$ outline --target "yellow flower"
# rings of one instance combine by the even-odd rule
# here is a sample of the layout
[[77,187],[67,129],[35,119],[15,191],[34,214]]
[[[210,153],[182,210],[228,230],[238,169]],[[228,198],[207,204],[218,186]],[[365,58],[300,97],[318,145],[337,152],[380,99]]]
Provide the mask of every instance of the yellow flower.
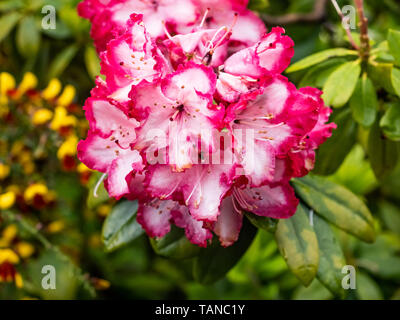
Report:
[[0,249],[0,264],[2,264],[5,262],[7,262],[13,264],[18,264],[20,260],[18,256],[13,250],[7,248],[5,249]]
[[10,168],[9,166],[2,163],[0,163],[0,180],[3,180],[8,177],[10,172]]
[[16,198],[16,196],[14,192],[9,191],[0,195],[0,209],[4,210],[8,209],[14,205]]
[[37,77],[32,73],[30,72],[26,72],[17,90],[18,91],[18,95],[22,95],[23,94],[27,91],[36,87],[38,83]]
[[63,92],[57,100],[57,103],[62,106],[67,106],[71,104],[75,96],[76,92],[75,88],[71,85],[66,85],[63,91]]
[[106,217],[111,211],[112,207],[109,205],[101,205],[97,210],[98,215],[102,217]]
[[10,224],[3,230],[2,234],[2,238],[8,242],[8,243],[12,241],[16,236],[18,232],[18,229],[16,225],[14,224]]
[[6,72],[2,72],[1,74],[0,72],[0,104],[7,104],[8,100],[7,96],[6,95],[8,91],[14,89],[16,84],[15,81],[14,77],[10,74]]
[[49,233],[57,233],[61,231],[65,228],[65,223],[61,220],[56,220],[58,221],[54,221],[49,224],[46,229]]
[[41,125],[47,123],[52,117],[53,116],[53,112],[47,109],[43,108],[39,109],[34,113],[32,121],[34,125]]
[[62,87],[61,82],[57,79],[55,78],[50,81],[48,85],[42,92],[42,97],[47,100],[51,100],[55,98],[60,92]]
[[93,171],[93,170],[89,168],[83,163],[79,163],[79,165],[77,167],[77,172],[80,173],[84,173]]
[[11,149],[11,155],[16,156],[20,154],[21,152],[25,147],[24,143],[20,140],[14,142]]
[[72,156],[76,154],[77,150],[78,139],[76,136],[72,135],[67,138],[60,147],[57,153],[57,155],[58,159],[63,160],[65,156]]
[[77,120],[75,116],[69,115],[68,114],[67,110],[63,107],[62,106],[58,106],[55,110],[55,114],[53,120],[50,125],[50,128],[55,131],[58,131],[60,128],[65,127],[75,126],[77,122]]
[[22,288],[23,286],[23,281],[22,276],[18,273],[16,273],[15,276],[15,284],[17,288]]
[[109,289],[110,285],[111,285],[109,281],[104,279],[96,278],[92,278],[92,283],[96,290],[105,290]]
[[15,249],[21,258],[25,259],[30,257],[34,252],[35,250],[34,246],[27,242],[21,241],[16,244]]
[[34,173],[35,169],[35,164],[32,162],[27,162],[23,163],[23,170],[26,175],[30,175],[30,174]]
[[28,187],[25,191],[24,194],[24,200],[28,203],[32,202],[35,196],[38,195],[42,196],[44,199],[48,195],[49,191],[46,185],[45,185],[41,183],[36,183],[29,186]]

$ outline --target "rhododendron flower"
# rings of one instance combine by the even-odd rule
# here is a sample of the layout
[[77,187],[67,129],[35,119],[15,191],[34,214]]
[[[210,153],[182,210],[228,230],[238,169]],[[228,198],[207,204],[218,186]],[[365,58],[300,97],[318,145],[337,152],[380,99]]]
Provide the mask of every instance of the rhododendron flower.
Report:
[[[156,15],[165,14],[163,7],[169,5],[170,1],[156,1],[150,11],[144,1],[132,9],[144,11],[144,15],[132,14],[129,20],[119,20],[121,26],[104,47],[100,56],[105,81],[99,79],[85,105],[86,116],[90,124],[88,138],[78,144],[78,156],[89,168],[103,172],[107,177],[105,185],[110,195],[117,198],[125,197],[139,202],[137,220],[151,237],[162,237],[170,231],[172,224],[184,229],[188,240],[197,245],[206,247],[216,233],[223,247],[231,245],[238,239],[244,212],[278,219],[289,218],[295,213],[298,201],[289,182],[291,178],[306,175],[313,167],[315,157],[314,150],[329,137],[335,125],[327,123],[331,110],[323,104],[320,90],[309,88],[298,89],[280,74],[288,66],[293,55],[293,42],[281,28],[274,28],[271,32],[255,35],[236,27],[247,18],[254,22],[258,19],[246,9],[247,1],[182,0],[183,10],[194,11],[194,18],[186,23],[164,17],[163,34],[158,33],[160,26],[147,26]],[[128,5],[129,1],[100,2],[103,6],[89,8],[90,1],[86,0],[83,5],[89,18],[97,20],[96,9],[118,16],[117,4]]]

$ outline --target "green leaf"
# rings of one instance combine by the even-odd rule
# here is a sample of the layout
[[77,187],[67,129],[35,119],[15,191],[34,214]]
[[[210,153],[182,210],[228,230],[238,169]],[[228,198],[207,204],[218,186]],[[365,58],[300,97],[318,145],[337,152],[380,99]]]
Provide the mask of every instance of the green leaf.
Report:
[[391,75],[392,85],[396,93],[400,98],[400,69],[394,68],[393,67]]
[[380,289],[378,284],[369,276],[366,273],[358,271],[356,277],[356,291],[357,295],[360,300],[381,300],[383,299],[383,295]]
[[41,40],[40,32],[36,24],[35,20],[33,16],[25,16],[20,22],[17,31],[16,38],[16,42],[19,53],[26,58],[31,57],[35,57],[39,49]]
[[341,283],[343,278],[342,269],[345,264],[346,266],[346,261],[341,248],[332,230],[328,223],[317,215],[314,215],[313,220],[314,229],[317,236],[319,249],[319,254],[320,258],[317,276],[320,282],[324,284],[334,295],[344,299],[345,293]]
[[224,248],[220,245],[218,239],[214,238],[212,243],[209,247],[201,249],[199,256],[195,259],[193,267],[193,275],[196,280],[197,281],[203,284],[210,284],[222,278],[241,258],[251,244],[257,232],[257,229],[245,219],[243,222],[243,226],[238,241],[229,247]]
[[140,225],[136,220],[136,216],[138,207],[137,201],[125,201],[116,205],[108,216],[104,223],[102,233],[102,239],[106,249],[109,252],[129,243],[142,235],[144,231]]
[[297,195],[321,216],[331,223],[366,242],[374,242],[375,236],[372,215],[367,207],[357,196],[347,189],[325,178],[311,175],[302,178],[292,179]]
[[348,62],[342,65],[335,70],[328,78],[323,88],[323,98],[326,104],[337,108],[344,106],[348,102],[352,95],[357,84],[358,79],[360,75],[361,71],[360,61],[358,60],[356,61]]
[[395,59],[397,63],[397,65],[400,65],[400,31],[390,29],[388,35],[388,41],[390,53],[392,54]]
[[[368,140],[367,153],[373,170],[375,175],[378,179],[382,179],[392,172],[395,168],[398,162],[399,156],[398,148],[397,143],[388,139],[384,137],[379,126],[379,121],[376,121],[369,133]],[[385,118],[388,119],[389,117]]]
[[88,185],[88,189],[87,206],[90,210],[95,208],[102,203],[108,200],[109,196],[105,188],[103,183],[100,184],[97,191],[97,197],[94,196],[94,189],[102,175],[102,173],[96,172],[94,172],[91,176]]
[[385,136],[391,140],[398,141],[400,141],[400,103],[392,103],[394,104],[390,104],[388,109],[385,113],[381,119],[379,124]]
[[275,237],[280,251],[287,263],[289,268],[292,272],[305,286],[309,286],[310,284],[317,274],[319,262],[319,254],[317,237],[309,221],[307,208],[300,203],[296,212],[290,219],[281,219],[278,224],[277,229],[275,233]]
[[278,220],[272,218],[259,216],[251,213],[249,212],[245,212],[245,215],[254,226],[260,229],[266,230],[266,231],[274,233],[276,230],[278,222]]
[[343,58],[335,58],[323,62],[309,69],[300,82],[298,87],[314,86],[322,88],[326,81],[329,75],[340,65],[347,61]]
[[88,45],[85,49],[85,62],[87,70],[90,76],[95,80],[96,76],[100,75],[100,61],[96,52],[96,51],[93,46]]
[[375,120],[378,107],[378,101],[376,91],[371,80],[368,78],[366,73],[364,73],[358,82],[355,90],[350,100],[350,107],[352,111],[353,117],[358,123],[366,127],[371,126]]
[[200,253],[200,247],[190,243],[186,236],[184,230],[173,225],[172,224],[171,230],[168,234],[161,238],[150,238],[150,242],[155,252],[160,255],[168,258],[179,259],[183,259],[192,258],[196,256]]
[[77,45],[74,44],[69,46],[58,54],[54,59],[52,62],[49,67],[49,71],[47,75],[48,80],[52,79],[53,78],[58,78],[64,71],[68,66],[77,53],[79,48]]
[[381,200],[378,204],[380,214],[384,223],[388,229],[400,235],[400,209],[395,205],[387,201],[383,200]]
[[15,26],[20,19],[21,18],[21,14],[17,12],[12,12],[8,14],[7,14],[0,18],[0,42],[6,37]]
[[393,87],[392,80],[392,71],[393,67],[394,67],[392,63],[383,63],[374,61],[368,64],[368,75],[369,77],[374,83],[377,88],[382,88],[386,90],[386,91],[390,93],[395,94],[395,91]]
[[337,125],[337,129],[333,130],[332,136],[323,144],[320,147],[317,152],[315,167],[313,172],[322,175],[329,175],[334,173],[340,166],[352,148],[355,143],[356,139],[357,127],[350,114],[350,109],[347,108],[334,113],[331,119]]
[[313,54],[297,62],[291,66],[285,72],[290,73],[302,70],[310,67],[320,63],[334,57],[349,56],[356,56],[358,55],[357,51],[345,49],[346,48],[337,48],[333,49],[330,49]]

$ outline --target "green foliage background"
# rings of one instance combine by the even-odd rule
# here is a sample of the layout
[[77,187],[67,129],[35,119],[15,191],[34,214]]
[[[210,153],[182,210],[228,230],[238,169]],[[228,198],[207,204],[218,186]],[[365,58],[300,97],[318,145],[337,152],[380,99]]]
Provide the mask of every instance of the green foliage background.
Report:
[[[60,196],[58,206],[51,214],[66,221],[68,227],[59,234],[42,236],[31,221],[18,219],[18,212],[11,210],[3,213],[4,223],[17,222],[22,236],[31,239],[40,248],[32,258],[24,262],[20,271],[26,281],[22,291],[11,284],[0,284],[0,299],[16,299],[28,296],[43,299],[105,298],[178,299],[400,299],[400,163],[399,159],[400,117],[400,2],[393,0],[367,0],[365,4],[365,13],[368,18],[372,49],[369,61],[361,61],[351,47],[337,14],[328,1],[326,15],[315,21],[283,25],[296,44],[294,62],[286,75],[298,86],[315,86],[325,90],[324,100],[335,109],[331,119],[339,126],[333,136],[318,152],[314,175],[292,182],[302,202],[294,218],[284,221],[256,220],[250,215],[238,244],[229,249],[222,249],[215,245],[206,251],[190,245],[185,239],[181,230],[175,229],[163,239],[149,240],[135,221],[135,202],[115,203],[109,200],[104,190],[99,190],[99,199],[92,196],[93,187],[100,176],[93,175],[87,189],[81,187],[77,179],[54,168],[47,178]],[[79,93],[76,102],[82,104],[93,86],[94,77],[99,74],[98,60],[89,36],[89,23],[76,15],[77,0],[1,0],[0,5],[0,71],[6,71],[21,79],[26,70],[37,74],[42,89],[55,76],[65,84],[73,84]],[[281,17],[289,13],[301,14],[312,11],[315,0],[252,0],[249,6],[262,14]],[[50,292],[40,288],[40,266],[47,263],[57,265],[57,290]],[[41,7],[47,3],[57,8],[57,30],[41,30]],[[357,289],[345,291],[341,287],[341,267],[346,264],[355,265],[357,272]],[[105,203],[114,207],[106,221],[95,212]],[[96,290],[96,278],[107,279],[111,285],[106,291]],[[339,1],[339,5],[354,4],[350,1]],[[353,30],[354,39],[358,39],[357,30]]]

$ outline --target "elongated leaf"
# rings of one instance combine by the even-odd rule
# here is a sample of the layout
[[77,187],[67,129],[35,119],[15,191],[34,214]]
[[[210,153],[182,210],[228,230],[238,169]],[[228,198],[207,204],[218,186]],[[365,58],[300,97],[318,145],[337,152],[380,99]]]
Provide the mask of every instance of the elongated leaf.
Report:
[[309,69],[299,84],[299,87],[314,86],[322,88],[326,80],[331,73],[340,65],[347,61],[343,58],[334,58],[323,62]]
[[322,218],[317,215],[314,215],[313,220],[314,229],[318,240],[320,261],[318,270],[317,277],[333,294],[342,298],[346,295],[341,283],[343,276],[341,272],[344,265],[346,265],[346,261],[341,248],[329,224]]
[[274,233],[275,232],[277,227],[278,221],[277,219],[271,219],[273,218],[259,216],[248,212],[246,212],[245,215],[254,226],[260,229],[266,230],[266,231]]
[[394,67],[392,63],[388,63],[376,62],[375,61],[368,64],[368,75],[369,77],[374,83],[377,88],[382,88],[386,90],[386,91],[390,93],[395,94],[395,91],[393,87],[392,80],[392,73],[393,67]]
[[381,300],[383,299],[383,295],[380,289],[378,284],[367,274],[361,271],[357,272],[356,281],[356,291],[357,295],[360,300]]
[[171,230],[168,234],[161,238],[151,238],[150,242],[155,252],[160,255],[168,258],[181,259],[193,258],[199,254],[201,249],[200,247],[190,243],[185,234],[184,230],[175,226],[171,226]]
[[65,49],[60,53],[56,56],[50,65],[49,70],[47,77],[50,81],[50,79],[59,77],[64,71],[68,66],[77,53],[79,49],[77,45],[73,44]]
[[18,50],[20,54],[26,58],[36,56],[40,45],[41,39],[40,32],[36,24],[33,16],[28,16],[23,18],[20,22],[17,30],[16,41]]
[[400,67],[400,31],[396,30],[389,30],[388,37],[388,42],[391,55],[392,54],[396,61],[397,65],[399,65]]
[[360,75],[361,71],[360,61],[356,61],[348,62],[342,65],[335,70],[328,78],[323,88],[323,98],[326,104],[330,106],[337,107],[342,107],[348,102],[352,95],[357,84],[358,79]]
[[337,129],[333,130],[332,136],[318,149],[316,159],[315,167],[313,172],[322,175],[329,175],[334,173],[340,166],[352,148],[356,140],[357,127],[351,116],[350,110],[346,108],[347,109],[340,110],[339,113],[334,113],[331,119],[333,122],[337,124]]
[[396,93],[400,98],[400,69],[394,68],[393,67],[391,77],[392,81],[392,85]]
[[12,12],[8,14],[7,14],[0,18],[0,42],[4,39],[15,26],[21,17],[21,14],[17,12]]
[[353,117],[358,123],[366,127],[371,126],[374,122],[376,117],[378,106],[378,101],[376,91],[371,80],[368,78],[365,72],[358,82],[356,88],[350,100],[350,106],[352,111]]
[[373,242],[375,238],[372,215],[367,207],[357,196],[347,189],[330,181],[326,178],[311,175],[305,177],[292,180],[296,191],[296,194],[305,202],[317,213],[336,226],[354,235],[364,241],[369,242]]
[[383,116],[380,121],[380,126],[385,136],[391,140],[398,141],[400,141],[400,103],[392,103],[394,104],[390,104],[388,109]]
[[214,238],[212,245],[206,248],[202,248],[199,255],[195,260],[193,267],[193,274],[195,279],[202,284],[210,284],[220,279],[238,262],[252,242],[256,234],[257,230],[254,226],[245,219],[243,225],[238,241],[231,246],[224,249],[219,243],[218,239]]
[[345,49],[346,48],[337,48],[333,49],[330,49],[313,54],[297,62],[291,66],[286,70],[287,74],[305,69],[334,57],[351,56],[356,56],[358,55],[357,51]]
[[[379,126],[379,122],[377,120],[371,129],[369,134],[368,141],[367,153],[373,170],[375,175],[378,179],[382,179],[392,172],[395,168],[398,162],[399,156],[398,147],[396,142],[392,141],[387,138],[383,136],[382,132]],[[389,115],[384,122],[386,122],[389,117]]]
[[281,253],[287,263],[289,268],[296,277],[306,286],[310,284],[317,274],[319,262],[319,254],[317,237],[309,221],[307,208],[300,203],[294,216],[289,219],[282,219],[279,221],[275,235],[278,246]]
[[102,239],[107,251],[112,251],[134,240],[143,234],[144,234],[144,231],[136,220],[137,209],[138,207],[137,201],[124,201],[124,202],[117,204],[109,215],[104,223],[102,233]]

